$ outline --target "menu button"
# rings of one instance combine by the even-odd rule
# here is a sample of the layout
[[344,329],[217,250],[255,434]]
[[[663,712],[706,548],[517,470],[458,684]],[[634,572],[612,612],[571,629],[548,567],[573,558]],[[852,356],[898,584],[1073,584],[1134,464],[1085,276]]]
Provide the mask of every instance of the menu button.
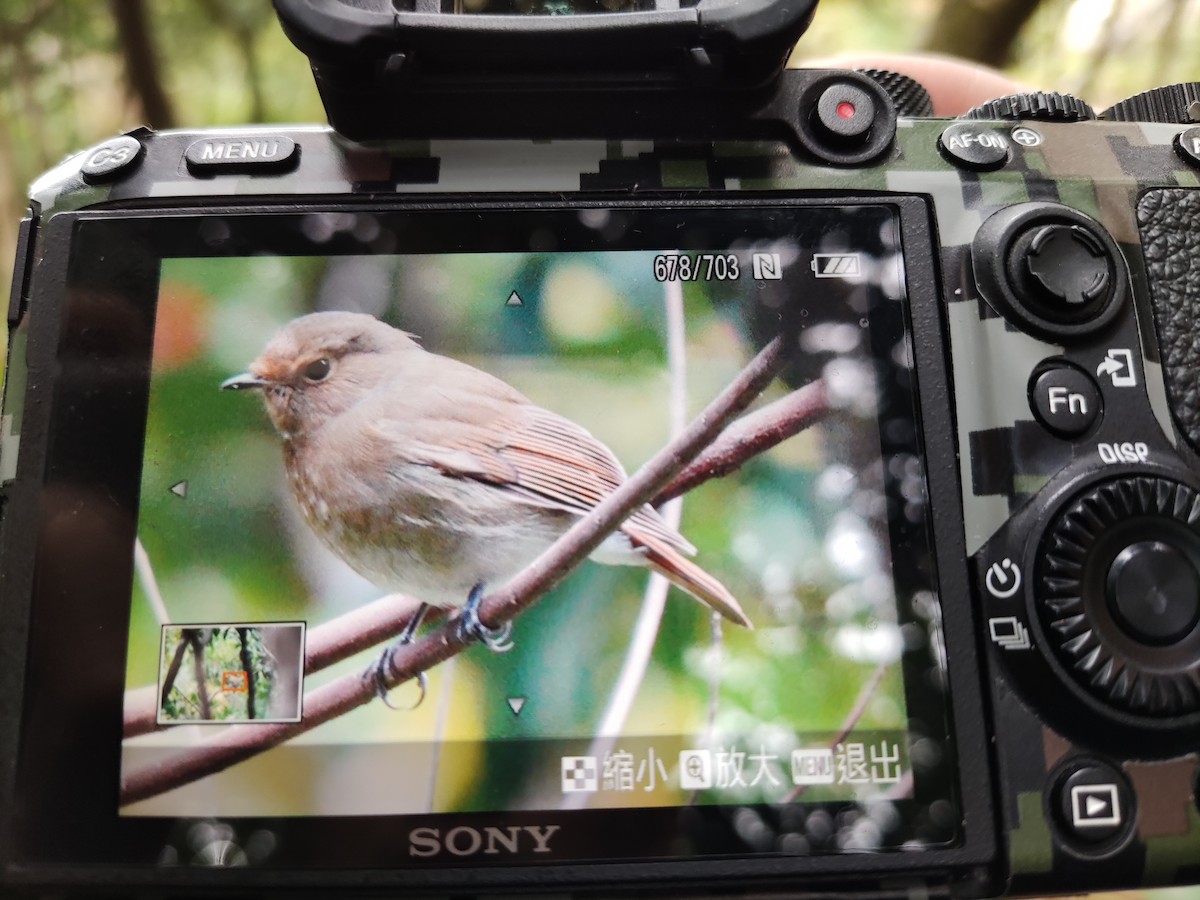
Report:
[[244,136],[214,136],[195,141],[186,150],[184,156],[189,171],[194,175],[205,175],[234,173],[271,174],[289,170],[294,167],[298,159],[298,147],[292,139],[282,135],[263,134]]

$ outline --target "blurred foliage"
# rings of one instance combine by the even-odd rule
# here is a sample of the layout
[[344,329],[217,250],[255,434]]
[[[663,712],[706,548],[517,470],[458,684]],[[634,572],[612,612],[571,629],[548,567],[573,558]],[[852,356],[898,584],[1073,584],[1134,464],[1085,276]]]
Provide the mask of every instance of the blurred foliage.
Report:
[[[238,628],[232,626],[202,629],[170,627],[163,630],[161,669],[165,678],[172,676],[170,689],[160,703],[160,721],[236,721],[266,718],[276,684],[275,662],[267,650],[259,628]],[[199,671],[204,676],[200,681],[196,678]]]

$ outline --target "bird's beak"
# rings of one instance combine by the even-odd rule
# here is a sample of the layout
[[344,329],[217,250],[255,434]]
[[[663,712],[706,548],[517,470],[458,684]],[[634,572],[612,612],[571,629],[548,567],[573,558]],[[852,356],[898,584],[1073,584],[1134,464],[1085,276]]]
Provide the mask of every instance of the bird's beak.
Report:
[[221,390],[261,390],[268,386],[270,382],[252,373],[247,372],[232,377],[224,381],[220,386]]

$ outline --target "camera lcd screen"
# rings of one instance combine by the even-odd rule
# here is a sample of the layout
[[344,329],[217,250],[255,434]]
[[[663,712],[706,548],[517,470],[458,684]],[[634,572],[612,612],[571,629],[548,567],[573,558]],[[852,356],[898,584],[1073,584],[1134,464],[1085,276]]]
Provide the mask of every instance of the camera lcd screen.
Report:
[[[106,372],[105,384],[140,443],[109,491],[130,514],[127,546],[114,555],[125,602],[114,617],[120,681],[119,780],[104,791],[119,824],[170,865],[231,840],[250,865],[498,865],[518,859],[686,858],[746,851],[797,856],[956,844],[961,834],[918,421],[900,212],[893,204],[827,204],[501,210],[340,211],[186,216],[78,225],[77,245],[95,250],[118,235],[129,255],[74,254],[62,358],[66,370]],[[418,600],[432,604],[412,644],[461,623],[469,598],[500,590],[618,483],[661,452],[776,337],[786,348],[776,376],[732,427],[743,435],[708,448],[725,454],[678,497],[642,510],[550,591],[530,599],[510,626],[349,712],[326,713],[329,693],[368,683]],[[565,821],[606,815],[605,840],[551,839]],[[89,344],[87,323],[127,333],[127,351]],[[391,840],[319,841],[331,820],[344,836],[390,834]],[[79,453],[75,474],[103,468]],[[66,550],[42,544],[40,565]]]

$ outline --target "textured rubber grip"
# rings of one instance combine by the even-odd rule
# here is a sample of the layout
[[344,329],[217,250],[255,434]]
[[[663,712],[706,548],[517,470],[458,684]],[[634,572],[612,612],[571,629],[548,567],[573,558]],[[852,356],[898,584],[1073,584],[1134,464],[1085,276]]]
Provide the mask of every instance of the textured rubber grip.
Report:
[[1162,363],[1164,367],[1169,405],[1178,428],[1193,448],[1200,452],[1200,190],[1180,189],[1149,190],[1138,204],[1137,213]]

